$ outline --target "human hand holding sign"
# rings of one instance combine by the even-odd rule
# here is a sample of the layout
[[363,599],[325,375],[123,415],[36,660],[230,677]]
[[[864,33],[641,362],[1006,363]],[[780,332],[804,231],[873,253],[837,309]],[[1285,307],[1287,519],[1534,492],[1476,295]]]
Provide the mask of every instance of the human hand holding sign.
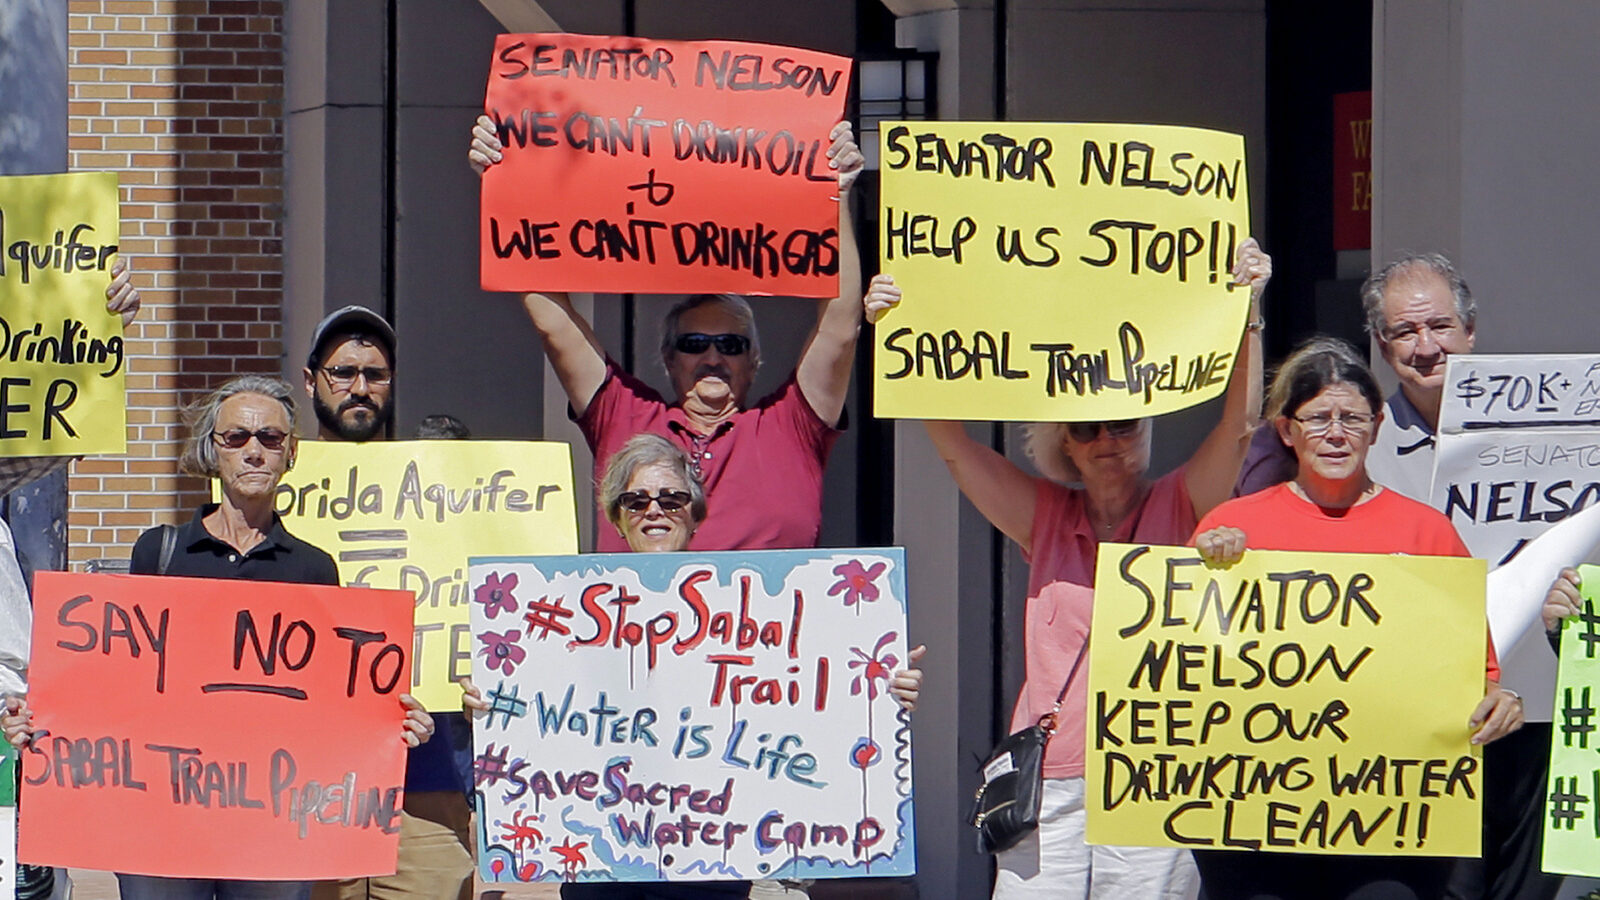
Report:
[[902,298],[901,290],[895,283],[893,276],[884,272],[874,276],[869,284],[867,292],[863,299],[863,313],[867,322],[876,323],[885,312],[899,305]]
[[[1232,269],[1235,284],[1250,287],[1252,304],[1258,303],[1272,274],[1271,257],[1264,252],[1255,238],[1250,237],[1240,244],[1236,252],[1235,263]],[[1257,307],[1252,305],[1252,312],[1257,312]]]
[[1521,697],[1512,691],[1501,688],[1498,682],[1486,681],[1487,688],[1485,696],[1471,716],[1468,725],[1475,730],[1470,743],[1480,746],[1488,744],[1519,729],[1524,724],[1524,712]]
[[1194,547],[1209,567],[1227,567],[1239,562],[1245,550],[1246,535],[1241,529],[1225,526],[1218,526],[1194,537]]
[[468,160],[471,167],[480,177],[492,165],[501,161],[503,157],[503,146],[496,135],[494,121],[487,114],[479,114],[472,131],[472,138],[469,148]]
[[847,121],[840,121],[831,129],[829,137],[832,143],[828,152],[829,167],[837,172],[839,196],[843,199],[854,184],[864,167],[864,157],[854,139],[852,125]]
[[139,290],[131,284],[131,273],[127,260],[120,257],[111,267],[112,279],[106,290],[108,312],[120,315],[125,329],[132,323],[141,307],[141,296]]
[[907,653],[908,667],[894,672],[888,688],[889,692],[900,706],[908,712],[915,712],[923,674],[918,664],[927,651],[926,645],[919,645]]
[[422,704],[409,694],[401,694],[399,699],[402,707],[406,711],[402,724],[402,739],[410,749],[427,742],[433,735],[435,727],[432,717],[425,710]]
[[1569,567],[1561,570],[1550,587],[1542,608],[1542,616],[1545,629],[1548,634],[1559,634],[1562,620],[1578,613],[1582,610],[1581,579],[1576,569]]
[[0,718],[0,728],[3,732],[6,740],[16,747],[21,748],[27,746],[35,732],[32,712],[24,697],[13,696],[5,699],[5,712]]

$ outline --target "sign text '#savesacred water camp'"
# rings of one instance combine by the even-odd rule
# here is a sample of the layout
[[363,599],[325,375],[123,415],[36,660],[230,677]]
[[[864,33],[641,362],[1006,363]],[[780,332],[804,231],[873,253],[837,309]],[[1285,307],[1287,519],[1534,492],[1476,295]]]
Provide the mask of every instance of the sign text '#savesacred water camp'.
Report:
[[1226,385],[1244,325],[1248,292],[1232,288],[1234,250],[1250,235],[1243,138],[1203,129],[1142,125],[1016,123],[883,122],[881,126],[880,263],[904,291],[904,301],[878,321],[875,331],[876,414],[893,417],[1055,421],[1124,419],[1171,412],[1218,396]]

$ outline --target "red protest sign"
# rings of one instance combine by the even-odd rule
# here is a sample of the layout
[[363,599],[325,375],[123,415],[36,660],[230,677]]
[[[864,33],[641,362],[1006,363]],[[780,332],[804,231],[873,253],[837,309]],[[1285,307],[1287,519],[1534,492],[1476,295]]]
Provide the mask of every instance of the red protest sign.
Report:
[[19,824],[19,857],[26,862],[165,876],[267,879],[321,879],[391,873],[395,868],[404,765],[399,696],[410,685],[411,592],[225,580],[40,572],[35,583],[35,620],[29,700],[39,732],[21,755],[23,804]]
[[828,167],[829,132],[842,116],[852,65],[848,58],[793,48],[741,42],[685,42],[564,34],[499,35],[491,67],[485,107],[505,145],[504,158],[482,178],[481,229],[482,286],[488,291],[526,290],[671,293],[722,292],[828,297],[837,294],[839,214],[835,170]]

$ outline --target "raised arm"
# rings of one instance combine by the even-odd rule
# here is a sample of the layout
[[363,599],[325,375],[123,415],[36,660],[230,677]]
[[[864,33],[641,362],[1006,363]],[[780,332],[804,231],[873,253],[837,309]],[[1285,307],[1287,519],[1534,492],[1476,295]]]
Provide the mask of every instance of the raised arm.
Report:
[[1036,502],[1036,490],[1034,479],[1001,454],[971,438],[962,423],[953,421],[924,421],[925,429],[961,491],[991,524],[1014,541],[1026,552],[1031,552],[1032,527]]
[[1261,412],[1262,393],[1261,296],[1271,275],[1271,261],[1252,237],[1239,245],[1233,272],[1236,284],[1249,285],[1251,291],[1247,323],[1225,395],[1223,412],[1218,422],[1190,459],[1184,481],[1198,519],[1230,496]]
[[[524,308],[539,334],[546,354],[576,413],[581,416],[603,383],[606,371],[605,353],[587,320],[574,309],[567,294],[555,292],[542,293],[537,292],[524,295]],[[501,160],[503,148],[495,132],[493,119],[481,114],[474,125],[468,157],[470,166],[481,176],[488,168]]]
[[829,166],[837,170],[839,213],[838,257],[839,263],[839,295],[819,303],[817,323],[800,354],[796,376],[803,394],[819,417],[830,425],[836,425],[842,414],[848,390],[860,324],[861,268],[850,203],[850,190],[865,163],[848,122],[840,122],[832,129]]
[[606,374],[605,353],[587,320],[574,309],[567,293],[529,293],[523,297],[524,308],[539,334],[545,353],[565,391],[574,412],[581,417],[604,382]]

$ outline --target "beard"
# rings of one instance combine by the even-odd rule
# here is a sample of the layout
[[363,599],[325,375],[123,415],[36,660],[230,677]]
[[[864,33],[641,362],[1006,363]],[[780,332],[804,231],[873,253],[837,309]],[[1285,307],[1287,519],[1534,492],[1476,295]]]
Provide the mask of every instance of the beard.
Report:
[[[349,397],[335,410],[325,402],[319,390],[312,398],[314,411],[319,422],[325,429],[337,435],[341,440],[353,442],[366,442],[382,432],[392,415],[392,402],[380,407],[366,397]],[[364,408],[371,412],[365,423],[357,422],[347,422],[343,417],[344,413],[355,408]]]

